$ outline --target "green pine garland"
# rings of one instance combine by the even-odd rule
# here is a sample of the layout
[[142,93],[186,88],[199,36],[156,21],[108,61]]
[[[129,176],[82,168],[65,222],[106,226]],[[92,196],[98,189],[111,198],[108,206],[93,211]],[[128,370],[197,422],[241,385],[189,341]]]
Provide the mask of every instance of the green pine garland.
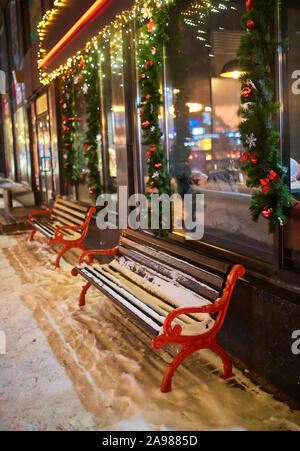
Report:
[[99,88],[98,53],[95,48],[90,51],[86,54],[85,63],[85,69],[83,73],[87,87],[85,98],[87,106],[87,117],[88,127],[85,139],[85,149],[87,154],[88,166],[88,183],[90,194],[96,203],[98,197],[103,193],[103,187],[99,168],[98,145],[98,139],[100,132],[100,97]]
[[277,0],[246,0],[247,12],[242,19],[242,24],[247,33],[242,35],[240,48],[238,52],[240,63],[240,68],[243,73],[241,78],[242,84],[242,106],[240,110],[240,116],[244,119],[239,128],[241,133],[243,146],[245,151],[241,159],[244,163],[242,167],[247,173],[248,177],[247,182],[248,187],[262,189],[253,195],[250,209],[252,213],[253,220],[257,222],[261,215],[269,220],[269,227],[270,233],[274,232],[278,225],[284,225],[288,219],[287,215],[288,209],[294,205],[294,200],[285,182],[287,170],[282,164],[281,155],[278,144],[280,137],[273,123],[272,116],[279,112],[279,104],[274,101],[274,77],[271,70],[276,50],[279,44],[270,39],[270,31],[274,21]]
[[[86,53],[84,59],[64,72],[62,79],[62,98],[60,102],[62,109],[64,130],[63,131],[64,165],[63,175],[66,185],[76,185],[79,181],[80,170],[79,167],[79,151],[84,151],[87,159],[88,179],[89,192],[95,203],[99,195],[103,193],[103,189],[99,167],[98,148],[98,138],[100,131],[100,108],[99,104],[100,100],[99,94],[98,73],[98,55],[95,49],[90,49]],[[85,95],[86,105],[87,103],[88,127],[85,139],[85,149],[78,149],[75,144],[76,142],[76,116],[74,104],[74,77],[80,71],[84,77],[87,88]]]
[[[146,23],[140,28],[139,65],[139,83],[141,95],[140,114],[143,133],[143,145],[147,146],[147,151],[148,179],[146,191],[146,195],[150,201],[153,194],[159,194],[159,196],[166,194],[171,195],[170,180],[166,151],[161,144],[162,132],[159,125],[159,117],[160,109],[163,103],[160,87],[163,58],[164,45],[168,39],[166,32],[168,17],[168,10],[164,4],[160,8],[155,1],[151,0],[143,10],[145,15]],[[160,232],[162,233],[163,226],[162,212],[160,208]]]
[[[242,37],[239,51],[240,67],[244,74],[241,78],[242,86],[242,106],[239,113],[244,120],[239,126],[245,151],[242,158],[243,168],[248,174],[247,187],[261,189],[253,195],[251,206],[253,220],[257,222],[261,214],[269,220],[270,232],[274,232],[278,224],[282,225],[287,222],[287,209],[294,205],[294,200],[284,182],[288,170],[282,166],[280,151],[278,147],[279,135],[274,126],[272,118],[278,111],[279,106],[274,100],[274,84],[271,67],[278,44],[270,40],[270,31],[273,23],[277,0],[246,0],[247,12],[242,19],[242,25],[247,31]],[[178,10],[189,6],[192,0],[174,0],[168,4],[154,0],[150,0],[141,7],[140,16],[143,21],[140,31],[140,39],[138,52],[139,72],[139,83],[141,95],[140,115],[143,134],[143,145],[147,147],[148,179],[146,193],[149,201],[153,195],[171,194],[170,177],[166,152],[161,143],[163,133],[159,125],[159,117],[160,109],[163,104],[161,89],[161,78],[165,44],[175,48],[180,39],[179,25],[169,27],[170,15],[175,14],[179,17]],[[88,161],[90,194],[96,199],[103,191],[99,167],[97,136],[100,134],[99,115],[98,55],[93,47],[86,51],[84,62],[80,61],[80,65],[85,67],[84,76],[88,87],[86,95],[88,118],[88,128],[85,145]],[[73,92],[73,77],[71,71],[65,71],[63,78],[62,101],[64,124],[64,177],[67,184],[77,184],[79,174],[78,165],[78,152],[74,144],[76,131]],[[182,111],[182,117],[176,113],[176,121],[179,129],[187,120],[188,115],[183,106],[184,96],[178,94],[175,104],[177,112]],[[175,147],[182,148],[179,132]],[[163,227],[162,213],[160,210],[160,234]],[[177,73],[178,82],[183,74]],[[177,55],[178,60],[184,56]]]
[[61,80],[61,98],[60,102],[62,111],[63,123],[63,135],[62,139],[63,147],[63,177],[66,185],[75,185],[77,182],[79,177],[78,162],[78,151],[75,145],[76,121],[74,105],[73,84],[73,78],[69,70],[65,72]]
[[[170,34],[171,30],[168,28],[170,15],[170,8],[176,9],[179,4],[184,5],[191,3],[191,0],[175,0],[169,5],[152,0],[144,5],[142,11],[145,22],[140,29],[139,64],[139,83],[141,95],[141,103],[140,108],[141,124],[143,132],[143,145],[147,147],[147,154],[148,178],[146,190],[146,195],[150,201],[153,194],[161,196],[165,194],[170,195],[172,191],[170,184],[171,177],[169,171],[166,151],[163,147],[161,141],[163,134],[159,125],[159,117],[160,109],[163,104],[161,89],[161,78],[164,54],[164,47],[170,40]],[[164,236],[164,227],[162,213],[162,208],[160,208],[159,215],[159,220],[160,228],[157,232]],[[176,36],[179,29],[179,24],[177,24],[176,31]],[[180,38],[176,39],[172,36],[177,43]],[[180,102],[181,95],[178,99]]]

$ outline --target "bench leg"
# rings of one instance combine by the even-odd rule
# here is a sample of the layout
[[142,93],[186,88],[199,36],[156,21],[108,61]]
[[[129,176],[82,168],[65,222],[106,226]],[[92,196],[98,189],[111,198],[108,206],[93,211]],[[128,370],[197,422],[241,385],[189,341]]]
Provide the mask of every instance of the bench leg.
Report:
[[86,302],[85,297],[88,290],[91,286],[91,284],[89,281],[83,288],[80,295],[79,300],[79,306],[81,307],[85,306]]
[[60,267],[60,260],[65,253],[70,249],[72,248],[69,246],[65,246],[59,253],[57,256],[55,264],[55,267],[58,268]]
[[231,378],[235,376],[232,371],[232,365],[231,361],[229,357],[222,347],[215,343],[204,343],[193,346],[189,345],[182,345],[182,350],[168,367],[165,374],[162,382],[161,391],[165,393],[171,392],[172,388],[172,379],[176,371],[182,362],[189,356],[195,352],[204,349],[210,349],[216,353],[222,360],[224,368],[224,374],[220,377],[225,380]]
[[37,231],[35,228],[31,233],[29,238],[29,242],[33,242],[34,241],[34,237],[37,232]]
[[217,354],[222,360],[224,368],[224,374],[220,377],[225,380],[231,378],[235,376],[232,371],[232,365],[231,361],[229,357],[223,348],[216,343],[209,345],[209,348]]
[[172,388],[172,379],[176,371],[182,362],[189,356],[199,349],[198,347],[191,347],[189,346],[188,348],[183,345],[183,349],[177,356],[170,365],[169,363],[162,382],[161,389],[162,393],[167,393],[171,392]]

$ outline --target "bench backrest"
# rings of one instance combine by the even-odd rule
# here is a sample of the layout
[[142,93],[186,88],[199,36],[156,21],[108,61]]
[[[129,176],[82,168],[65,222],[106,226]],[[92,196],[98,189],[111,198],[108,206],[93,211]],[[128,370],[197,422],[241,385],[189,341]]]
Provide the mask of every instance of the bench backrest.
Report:
[[89,210],[89,207],[73,202],[65,200],[61,198],[58,198],[55,203],[53,209],[53,213],[54,211],[53,217],[63,225],[66,226],[81,226],[85,222],[87,214]]
[[[230,271],[233,265],[223,265],[224,274],[217,274],[212,272],[207,268],[200,267],[193,259],[192,252],[187,252],[188,257],[192,260],[188,261],[182,254],[182,250],[177,246],[170,245],[167,249],[163,249],[162,242],[152,237],[147,237],[137,232],[128,229],[123,231],[118,250],[121,255],[132,262],[131,271],[141,271],[140,265],[155,271],[169,279],[172,279],[182,286],[187,288],[211,302],[213,302],[221,296],[226,282],[226,277]],[[135,268],[134,261],[139,264]],[[138,275],[145,276],[143,274]]]

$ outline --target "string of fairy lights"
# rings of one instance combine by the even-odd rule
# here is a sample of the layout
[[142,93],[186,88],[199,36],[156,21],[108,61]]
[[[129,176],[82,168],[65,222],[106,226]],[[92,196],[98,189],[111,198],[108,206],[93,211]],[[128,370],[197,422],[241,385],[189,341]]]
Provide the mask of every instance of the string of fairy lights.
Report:
[[[63,2],[57,0],[54,4],[55,8],[47,12],[43,17],[38,26],[39,41],[38,62],[40,74],[40,82],[44,85],[46,85],[58,78],[66,71],[77,65],[88,53],[94,49],[98,51],[100,60],[104,52],[98,46],[100,38],[104,44],[110,42],[111,46],[116,46],[121,43],[120,31],[124,30],[125,33],[130,33],[133,31],[130,27],[138,18],[142,17],[142,10],[149,2],[137,0],[130,11],[124,11],[119,15],[116,16],[115,20],[106,26],[95,36],[87,43],[85,47],[67,60],[65,64],[60,66],[50,73],[39,66],[48,52],[43,47],[43,43],[47,30],[56,14],[58,14],[63,3]],[[160,3],[165,4],[172,3],[172,0],[161,0]]]
[[[43,46],[47,32],[54,23],[55,17],[66,4],[66,0],[55,0],[54,6],[51,10],[47,11],[38,25],[39,44],[38,57],[38,62],[41,84],[46,85],[58,78],[66,71],[79,64],[82,59],[91,51],[98,51],[99,57],[99,61],[103,60],[104,51],[100,44],[100,40],[104,45],[110,43],[111,49],[117,49],[122,45],[122,41],[123,32],[127,34],[132,33],[133,24],[138,21],[142,21],[148,18],[151,0],[145,1],[137,0],[130,11],[124,11],[115,18],[115,20],[106,26],[86,44],[84,48],[68,59],[65,64],[61,65],[49,73],[41,64],[48,52]],[[234,9],[234,5],[228,5],[230,0],[217,1],[202,0],[192,2],[189,8],[183,12],[183,19],[185,26],[196,29],[196,38],[204,43],[208,47],[210,47],[206,30],[206,19],[209,14],[219,13],[229,8]],[[157,5],[169,5],[173,3],[173,0],[156,0]],[[144,36],[140,35],[138,39],[144,39]],[[119,61],[120,56],[116,57]],[[155,26],[153,31],[155,32]]]

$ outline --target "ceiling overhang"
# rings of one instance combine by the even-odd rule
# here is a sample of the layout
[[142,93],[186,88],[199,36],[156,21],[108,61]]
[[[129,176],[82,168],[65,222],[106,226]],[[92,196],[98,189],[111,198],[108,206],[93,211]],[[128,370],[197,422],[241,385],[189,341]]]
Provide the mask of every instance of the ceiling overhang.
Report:
[[43,70],[46,74],[49,74],[65,64],[67,60],[75,54],[83,49],[87,43],[105,27],[115,20],[117,16],[130,9],[134,5],[134,0],[84,0],[56,0],[54,9],[46,13],[39,27],[41,53],[39,63],[39,68]]

